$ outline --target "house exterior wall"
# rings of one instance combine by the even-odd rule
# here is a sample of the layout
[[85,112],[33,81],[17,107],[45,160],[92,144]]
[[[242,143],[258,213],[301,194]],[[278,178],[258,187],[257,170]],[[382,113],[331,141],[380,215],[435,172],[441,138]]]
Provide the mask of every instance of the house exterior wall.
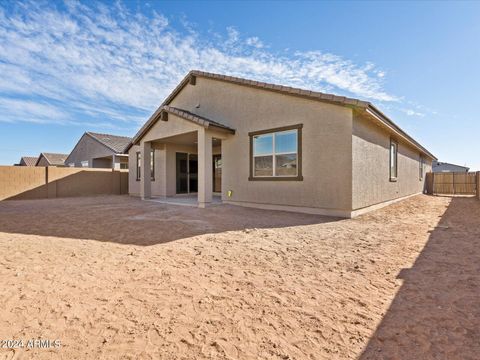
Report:
[[[419,168],[420,152],[412,146],[397,139],[398,145],[398,170],[397,181],[390,181],[390,138],[396,138],[386,130],[375,124],[360,114],[354,114],[352,141],[353,170],[352,183],[353,194],[352,201],[352,210],[356,210],[423,192],[425,184],[425,174],[420,181]],[[432,160],[424,156],[424,174],[431,171]]]
[[88,161],[88,167],[101,168],[112,168],[112,163],[111,159],[97,159],[100,158],[114,155],[114,152],[110,149],[94,139],[90,135],[84,134],[77,144],[68,157],[65,162],[66,166],[72,166],[71,163],[75,167],[82,167],[82,161]]
[[129,164],[129,168],[128,183],[129,187],[128,191],[130,195],[135,196],[140,196],[140,181],[137,181],[136,176],[136,153],[141,151],[140,150],[140,146],[138,145],[133,145],[129,150],[128,154],[130,159]]
[[[352,144],[351,140],[352,122],[352,110],[348,108],[243,86],[197,77],[195,85],[187,85],[173,100],[170,105],[192,112],[236,129],[236,134],[222,141],[222,200],[240,205],[257,206],[272,205],[294,207],[313,212],[326,210],[335,213],[342,214],[351,209]],[[287,126],[303,123],[303,157],[302,161],[303,181],[249,181],[250,160],[249,147],[249,132]],[[232,191],[232,197],[225,195],[228,190]]]
[[[235,129],[235,134],[222,137],[222,146],[212,153],[222,153],[222,200],[227,203],[263,208],[280,209],[349,217],[371,208],[424,191],[426,173],[431,171],[431,159],[424,153],[424,177],[419,179],[419,162],[421,152],[413,146],[398,138],[398,174],[396,182],[390,181],[390,143],[391,135],[388,130],[346,106],[337,105],[210,79],[198,76],[194,84],[187,84],[168,105],[197,114]],[[266,130],[302,124],[302,170],[303,180],[295,181],[276,180],[256,181],[250,179],[250,132]],[[167,122],[158,120],[140,141],[150,141],[155,149],[155,180],[152,185],[152,196],[173,196],[176,191],[176,175],[175,152],[197,153],[197,145],[174,144],[174,136],[198,131],[200,125],[192,123],[169,113]],[[140,196],[140,181],[136,181],[136,153],[142,146],[132,146],[129,152],[130,157],[129,194]]]
[[[112,168],[112,159],[108,158],[100,158],[98,159],[90,159],[88,160],[89,166],[87,167],[96,168]],[[82,167],[81,162],[80,165],[74,167]]]
[[[129,159],[128,156],[120,156],[116,155],[115,158],[114,169],[118,170],[123,169],[123,170],[128,169],[128,163]],[[122,165],[125,165],[124,169],[123,167],[122,169]]]

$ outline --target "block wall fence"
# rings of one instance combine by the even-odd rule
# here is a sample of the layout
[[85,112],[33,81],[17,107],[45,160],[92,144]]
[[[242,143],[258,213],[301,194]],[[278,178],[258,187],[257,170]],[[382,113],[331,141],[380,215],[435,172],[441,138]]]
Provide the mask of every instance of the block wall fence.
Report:
[[0,166],[0,200],[42,199],[64,197],[91,196],[96,195],[119,194],[128,194],[128,170],[96,169],[75,168],[59,167],[35,167],[13,166]]

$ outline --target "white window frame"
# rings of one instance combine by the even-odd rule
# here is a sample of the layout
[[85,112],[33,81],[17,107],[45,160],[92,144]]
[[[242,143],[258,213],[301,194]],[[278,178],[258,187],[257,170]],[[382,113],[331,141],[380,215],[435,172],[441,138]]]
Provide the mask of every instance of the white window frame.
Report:
[[81,161],[81,167],[86,168],[90,167],[89,166],[89,162],[88,160],[86,161]]
[[[291,130],[277,131],[256,135],[253,136],[253,151],[252,158],[253,156],[252,167],[253,165],[252,171],[253,177],[258,178],[283,177],[291,177],[293,178],[298,176],[299,146],[298,139],[298,133],[299,129],[289,129]],[[293,175],[276,175],[276,155],[290,155],[295,153],[296,157],[297,165],[295,169],[296,173]],[[276,135],[284,133],[294,133],[296,137],[296,152],[281,152],[277,153],[275,152],[276,146]],[[272,175],[255,175],[255,157],[264,157],[266,156],[272,156]],[[269,136],[267,135],[272,135],[272,152],[259,155],[255,155],[255,137]]]

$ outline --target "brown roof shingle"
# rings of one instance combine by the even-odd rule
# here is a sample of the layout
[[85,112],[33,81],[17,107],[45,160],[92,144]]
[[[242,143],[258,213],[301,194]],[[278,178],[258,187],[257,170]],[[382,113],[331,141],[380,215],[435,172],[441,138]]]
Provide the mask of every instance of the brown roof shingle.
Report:
[[227,132],[235,133],[235,130],[225,125],[215,121],[211,120],[199,115],[189,112],[189,111],[166,105],[161,107],[161,111],[165,111],[174,115],[176,115],[182,118],[196,123],[205,127],[205,128],[214,127],[220,128],[229,131]]
[[129,145],[133,138],[130,137],[113,135],[109,134],[96,133],[92,132],[86,132],[86,133],[113,151],[117,154],[120,154],[124,152],[125,148]]
[[38,164],[38,163],[42,156],[46,159],[49,165],[60,166],[64,165],[65,161],[68,156],[68,154],[53,153],[41,153],[37,160],[36,164]]
[[19,165],[24,166],[35,166],[35,165],[37,161],[38,157],[24,156],[22,156]]

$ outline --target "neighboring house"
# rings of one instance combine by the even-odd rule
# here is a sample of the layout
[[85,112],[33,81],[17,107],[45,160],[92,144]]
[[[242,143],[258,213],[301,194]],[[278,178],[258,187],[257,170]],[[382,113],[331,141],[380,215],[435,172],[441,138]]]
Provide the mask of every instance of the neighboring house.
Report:
[[128,149],[130,157],[129,193],[143,198],[173,196],[180,194],[197,193],[198,207],[204,207],[211,202],[213,193],[219,193],[224,203],[261,208],[296,211],[345,217],[351,217],[405,197],[424,192],[425,173],[431,171],[431,164],[435,157],[369,102],[332,95],[197,71],[191,71],[167,98],[138,132]]
[[38,157],[24,156],[23,156],[18,164],[15,165],[18,166],[35,166],[36,163],[38,159]]
[[119,136],[108,134],[104,134],[89,132],[85,132],[65,161],[66,166],[75,167],[103,168],[122,169],[128,169],[128,155],[124,153],[125,149],[132,140],[130,137]]
[[467,167],[444,162],[434,161],[433,162],[432,166],[432,170],[434,173],[443,172],[468,172],[470,168]]
[[65,159],[66,159],[68,155],[67,154],[51,153],[41,153],[36,162],[35,166],[54,166],[61,167],[65,166]]

